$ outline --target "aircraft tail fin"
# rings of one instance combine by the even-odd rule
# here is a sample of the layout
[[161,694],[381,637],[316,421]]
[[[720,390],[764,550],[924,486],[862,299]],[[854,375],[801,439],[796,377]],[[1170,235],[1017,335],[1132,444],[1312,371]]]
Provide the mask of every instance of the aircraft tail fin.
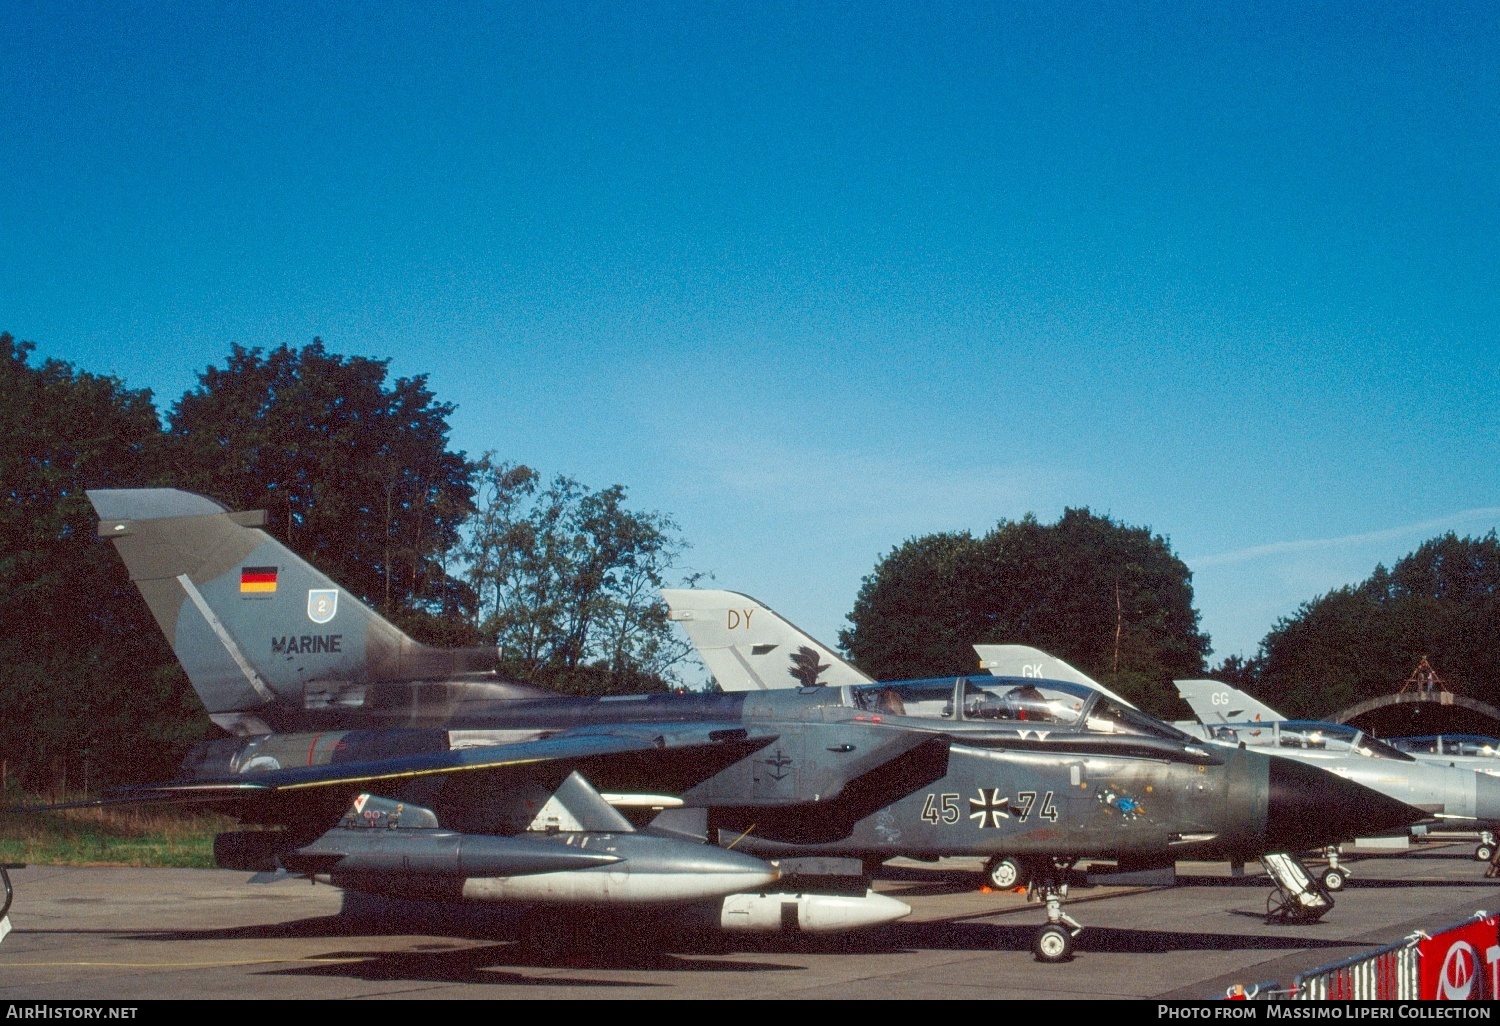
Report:
[[1081,671],[1062,660],[1031,646],[1011,644],[1003,645],[977,644],[972,646],[979,658],[980,668],[985,669],[995,676],[1049,679],[1080,684],[1100,692],[1134,709],[1134,704],[1114,693]]
[[1225,723],[1262,722],[1282,721],[1285,717],[1248,694],[1220,681],[1212,680],[1174,680],[1174,684],[1183,700],[1188,704],[1199,721],[1205,725]]
[[837,686],[870,683],[872,678],[753,598],[739,593],[707,589],[663,589],[662,595],[670,610],[669,618],[681,625],[720,687],[727,691],[769,690],[817,685]]
[[432,678],[495,666],[494,649],[435,650],[416,642],[261,529],[264,511],[232,512],[209,498],[176,489],[105,489],[86,492],[100,518],[97,534],[112,541],[214,722],[234,734],[256,734],[270,731],[265,717],[277,706],[309,707],[314,698],[355,694],[350,686],[370,682]]

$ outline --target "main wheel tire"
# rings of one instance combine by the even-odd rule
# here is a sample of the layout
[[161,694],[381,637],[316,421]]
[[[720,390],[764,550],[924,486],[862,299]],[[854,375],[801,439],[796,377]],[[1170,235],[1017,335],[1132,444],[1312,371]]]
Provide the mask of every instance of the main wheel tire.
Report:
[[1494,854],[1494,848],[1491,844],[1482,843],[1475,849],[1475,859],[1484,862],[1490,861]]
[[1330,868],[1323,873],[1321,880],[1323,887],[1330,892],[1340,891],[1345,887],[1346,875],[1342,870]]
[[1071,960],[1073,956],[1073,938],[1069,931],[1063,927],[1055,925],[1047,925],[1040,930],[1034,941],[1033,948],[1035,959],[1040,962],[1049,963],[1059,963]]
[[985,869],[985,878],[989,885],[998,890],[1011,890],[1026,884],[1026,874],[1021,864],[1012,857],[997,857],[990,860]]
[[571,952],[576,940],[572,923],[562,911],[551,909],[529,913],[520,924],[519,944],[521,951],[528,961],[544,964],[555,962]]

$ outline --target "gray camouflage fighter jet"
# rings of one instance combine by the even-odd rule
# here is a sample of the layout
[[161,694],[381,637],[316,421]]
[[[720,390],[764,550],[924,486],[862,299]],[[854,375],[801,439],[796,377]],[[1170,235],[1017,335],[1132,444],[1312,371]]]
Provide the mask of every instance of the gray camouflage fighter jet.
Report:
[[[805,927],[803,897],[844,898],[844,922],[869,921],[867,865],[897,856],[1008,854],[1029,861],[1049,914],[1034,947],[1043,961],[1068,959],[1079,926],[1061,911],[1067,871],[1078,858],[1244,857],[1345,838],[1355,828],[1404,826],[1421,812],[1321,770],[1254,752],[1210,747],[1095,690],[1069,682],[975,676],[884,684],[821,686],[819,653],[803,654],[798,687],[752,693],[565,697],[506,681],[480,667],[490,652],[433,650],[417,644],[257,527],[256,514],[232,513],[199,496],[164,489],[91,491],[103,536],[112,539],[214,720],[236,735],[199,746],[177,780],[110,794],[104,801],[206,801],[273,830],[223,836],[215,849],[224,864],[256,869],[271,862],[374,891],[483,898],[507,892],[516,863],[483,861],[510,842],[546,841],[548,806],[556,802],[554,843],[585,859],[597,853],[590,830],[616,839],[631,836],[592,798],[601,794],[641,818],[661,808],[635,838],[638,843],[696,842],[697,863],[677,849],[654,852],[673,877],[695,868],[731,876],[750,867],[718,861],[741,853],[779,861],[783,892],[760,904],[745,884],[724,903],[723,918]],[[364,808],[400,822],[375,841],[354,843]],[[611,885],[596,879],[573,897],[614,897]],[[573,870],[610,877],[619,863]],[[594,818],[574,823],[580,803]]]
[[1496,854],[1495,829],[1500,823],[1500,780],[1494,755],[1484,756],[1482,744],[1469,748],[1473,755],[1452,751],[1438,739],[1378,739],[1350,725],[1288,719],[1250,695],[1223,682],[1211,680],[1177,680],[1173,684],[1200,722],[1188,731],[1221,743],[1242,743],[1283,756],[1317,764],[1427,811],[1432,818],[1451,828],[1474,828],[1481,836],[1474,855],[1480,861],[1488,861]]
[[[718,683],[727,690],[763,690],[797,686],[814,652],[829,677],[870,681],[869,677],[755,599],[737,592],[703,589],[663,590],[672,620],[681,624]],[[1370,740],[1353,747],[1339,740],[1352,728],[1330,728],[1316,735],[1322,743],[1300,746],[1308,752],[1271,747],[1262,750],[1307,762],[1432,813],[1447,802],[1450,812],[1472,811],[1483,798],[1484,785],[1467,784],[1463,774],[1436,768],[1371,762],[1375,757],[1412,761]],[[1134,711],[1135,707],[1065,661],[1033,647],[1015,644],[974,644],[980,667],[997,677],[1038,685],[1064,681],[1091,689]],[[1031,867],[1023,857],[998,853],[991,857],[985,869],[987,879],[997,887],[1008,888],[1026,880]],[[1216,693],[1210,698],[1203,688],[1223,690],[1228,686],[1209,681],[1177,681],[1178,688],[1193,707],[1229,708],[1229,696]],[[1339,863],[1336,849],[1328,850],[1329,866],[1320,879],[1328,890],[1340,890],[1349,872]],[[1176,729],[1204,740],[1233,747],[1241,738],[1216,735],[1198,724],[1176,724]],[[1232,713],[1276,714],[1237,692]],[[1259,729],[1248,734],[1250,745],[1259,745]],[[1500,808],[1500,788],[1493,788],[1493,800]],[[1275,877],[1274,863],[1266,865]],[[1164,851],[1163,862],[1173,857]]]

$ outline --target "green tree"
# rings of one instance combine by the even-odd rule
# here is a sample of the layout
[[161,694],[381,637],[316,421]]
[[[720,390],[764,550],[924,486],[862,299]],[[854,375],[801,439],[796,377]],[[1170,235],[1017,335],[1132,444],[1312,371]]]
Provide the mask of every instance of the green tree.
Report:
[[1279,620],[1262,643],[1254,694],[1289,715],[1314,717],[1330,714],[1365,699],[1394,692],[1426,655],[1453,690],[1491,704],[1500,704],[1500,543],[1494,531],[1480,538],[1445,535],[1429,540],[1388,569],[1379,565],[1367,581],[1327,593],[1303,604],[1293,616]]
[[1175,714],[1176,700],[1171,678],[1201,674],[1210,642],[1198,629],[1198,614],[1192,605],[1191,573],[1161,536],[1079,509],[1067,509],[1057,523],[1045,526],[1030,515],[1019,521],[1004,521],[979,540],[967,534],[939,534],[911,540],[893,550],[865,580],[840,641],[862,669],[881,680],[974,671],[974,643],[1016,643],[1033,645],[1065,660],[1148,709],[1164,715]]
[[968,532],[932,534],[906,541],[884,557],[864,580],[849,619],[853,626],[840,632],[840,644],[866,673],[883,680],[963,673],[977,668],[973,645],[986,625],[971,596],[973,568],[978,559],[979,543]]
[[59,360],[30,363],[34,345],[0,333],[0,438],[0,478],[8,500],[0,506],[0,614],[7,627],[0,635],[0,750],[9,771],[31,786],[89,787],[171,775],[187,747],[212,729],[171,652],[111,546],[96,539],[96,519],[84,489],[163,484],[161,428],[148,390],[129,390],[118,379],[79,371]]
[[472,467],[461,453],[448,451],[448,419],[455,407],[436,401],[423,375],[388,381],[388,361],[331,354],[317,339],[299,351],[282,345],[268,353],[234,345],[224,368],[207,367],[197,388],[182,397],[171,410],[168,444],[178,473],[174,484],[205,493],[236,509],[266,508],[269,530],[355,594],[427,641],[460,643],[472,640],[452,628],[472,613],[472,596],[446,565],[459,543],[459,527],[473,511]]
[[1263,665],[1263,659],[1259,656],[1247,660],[1238,654],[1234,654],[1225,658],[1208,672],[1208,676],[1213,679],[1225,682],[1237,689],[1253,694],[1260,688],[1260,675]]
[[660,513],[628,510],[626,489],[618,484],[596,492],[571,478],[559,475],[544,489],[535,470],[497,461],[488,453],[479,463],[479,508],[466,529],[466,581],[477,602],[476,627],[481,636],[500,646],[505,667],[519,676],[566,689],[584,692],[662,690],[688,649],[672,632],[659,593],[686,547],[674,522]]

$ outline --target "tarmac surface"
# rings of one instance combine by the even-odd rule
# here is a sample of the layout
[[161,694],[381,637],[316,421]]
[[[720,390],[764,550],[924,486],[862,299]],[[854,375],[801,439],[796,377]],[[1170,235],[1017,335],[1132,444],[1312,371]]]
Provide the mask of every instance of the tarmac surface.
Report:
[[751,936],[687,929],[661,915],[636,915],[595,940],[592,951],[553,965],[527,964],[501,921],[466,915],[440,920],[365,900],[360,915],[345,911],[342,891],[297,880],[252,886],[243,872],[43,866],[14,871],[13,931],[0,944],[0,1000],[78,999],[629,998],[1121,999],[1222,997],[1229,984],[1289,983],[1294,974],[1500,906],[1500,881],[1487,881],[1467,842],[1423,843],[1402,854],[1345,857],[1353,876],[1324,920],[1310,925],[1267,925],[1263,920],[1271,884],[1255,863],[1238,879],[1225,864],[1180,863],[1175,888],[1075,887],[1065,908],[1085,926],[1073,962],[1051,966],[1034,961],[1030,944],[1045,912],[1016,893],[981,893],[978,859],[951,859],[934,865],[898,859],[884,867],[876,888],[910,903],[913,915],[889,926],[832,937]]

